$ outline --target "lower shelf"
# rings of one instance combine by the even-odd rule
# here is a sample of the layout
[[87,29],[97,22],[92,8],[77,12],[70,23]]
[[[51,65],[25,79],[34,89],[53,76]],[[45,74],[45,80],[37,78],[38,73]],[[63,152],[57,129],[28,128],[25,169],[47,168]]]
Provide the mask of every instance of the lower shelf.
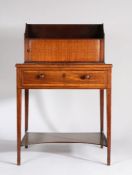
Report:
[[34,144],[49,143],[85,143],[92,144],[101,145],[102,142],[103,146],[107,146],[107,140],[104,134],[98,133],[37,133],[27,132],[23,138],[22,141],[21,146],[25,146]]

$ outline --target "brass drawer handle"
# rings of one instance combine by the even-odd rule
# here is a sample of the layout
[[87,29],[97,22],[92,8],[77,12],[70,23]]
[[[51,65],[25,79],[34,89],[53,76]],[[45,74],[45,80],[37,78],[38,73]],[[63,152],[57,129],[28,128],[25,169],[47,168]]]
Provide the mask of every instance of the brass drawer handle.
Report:
[[41,74],[37,75],[37,78],[40,79],[44,79],[45,77],[45,75],[44,74]]
[[87,75],[83,75],[79,78],[84,79],[90,79],[91,77],[88,73]]

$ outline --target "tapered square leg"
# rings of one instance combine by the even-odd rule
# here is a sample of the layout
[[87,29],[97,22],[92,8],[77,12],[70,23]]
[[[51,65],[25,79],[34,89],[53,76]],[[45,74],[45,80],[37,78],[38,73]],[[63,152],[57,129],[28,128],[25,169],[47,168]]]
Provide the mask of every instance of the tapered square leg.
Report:
[[111,89],[107,89],[106,91],[107,101],[107,165],[110,165],[111,163]]
[[21,163],[21,107],[22,101],[21,103],[22,97],[22,89],[17,88],[17,165],[20,165]]
[[[28,130],[28,115],[29,101],[29,89],[25,89],[25,135]],[[28,148],[28,145],[26,145],[25,148]],[[28,143],[28,142],[27,141],[27,143]]]
[[100,92],[100,130],[101,136],[100,140],[101,148],[103,148],[103,138],[101,137],[103,137],[104,123],[104,89],[101,89]]

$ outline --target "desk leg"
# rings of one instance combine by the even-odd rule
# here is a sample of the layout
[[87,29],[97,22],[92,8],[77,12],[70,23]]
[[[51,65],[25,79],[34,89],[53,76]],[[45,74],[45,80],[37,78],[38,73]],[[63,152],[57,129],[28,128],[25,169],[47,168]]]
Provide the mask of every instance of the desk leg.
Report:
[[107,89],[106,91],[108,92],[106,92],[107,98],[107,165],[110,165],[111,161],[111,89]]
[[100,92],[100,130],[101,136],[100,140],[101,148],[103,148],[103,140],[102,135],[103,137],[104,123],[104,89],[101,89]]
[[20,165],[21,161],[21,109],[22,101],[21,103],[22,97],[22,89],[18,88],[17,89],[17,165]]
[[[29,90],[27,89],[25,89],[25,135],[28,130],[28,113],[29,99]],[[28,145],[26,145],[25,148],[28,148]]]

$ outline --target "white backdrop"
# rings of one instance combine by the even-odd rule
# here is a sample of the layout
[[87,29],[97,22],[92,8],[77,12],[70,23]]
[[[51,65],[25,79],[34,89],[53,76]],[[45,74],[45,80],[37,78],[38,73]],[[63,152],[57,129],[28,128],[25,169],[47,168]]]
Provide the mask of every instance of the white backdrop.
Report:
[[[16,86],[15,63],[23,63],[24,47],[24,37],[25,23],[31,23],[76,24],[99,23],[104,23],[105,35],[106,36],[105,41],[106,46],[105,49],[105,55],[106,63],[113,63],[113,73],[112,112],[112,138],[113,148],[115,143],[122,149],[121,153],[125,155],[124,143],[132,147],[132,90],[132,47],[131,43],[132,39],[132,4],[131,0],[70,0],[24,0],[20,1],[16,0],[0,0],[0,142],[4,144],[4,141],[10,142],[16,139]],[[38,91],[32,90],[30,93],[30,131],[53,131],[58,132],[95,131],[99,130],[99,91],[81,90],[42,90]],[[131,157],[132,159],[132,151],[131,153]],[[2,153],[3,148],[1,150]]]

